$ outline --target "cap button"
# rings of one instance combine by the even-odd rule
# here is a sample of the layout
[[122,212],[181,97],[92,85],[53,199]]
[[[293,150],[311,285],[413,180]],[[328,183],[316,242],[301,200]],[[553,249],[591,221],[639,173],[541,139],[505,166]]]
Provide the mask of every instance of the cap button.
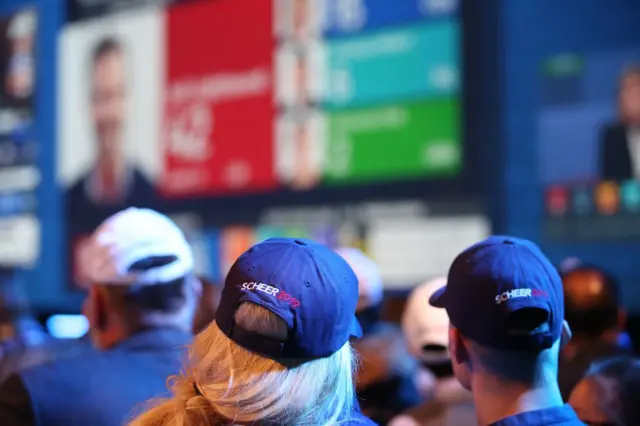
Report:
[[299,239],[296,239],[295,238],[294,243],[300,245],[305,246],[308,244],[304,241]]
[[503,244],[514,245],[515,245],[515,242],[511,240],[505,239],[504,241],[503,239]]

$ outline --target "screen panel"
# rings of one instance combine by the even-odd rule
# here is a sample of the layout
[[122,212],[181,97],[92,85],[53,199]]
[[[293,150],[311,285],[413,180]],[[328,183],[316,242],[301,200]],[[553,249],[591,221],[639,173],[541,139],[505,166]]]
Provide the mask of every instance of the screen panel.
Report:
[[38,206],[36,194],[42,179],[39,166],[39,146],[36,134],[36,112],[35,99],[37,88],[36,40],[38,33],[38,11],[33,8],[21,8],[10,15],[0,17],[0,266],[31,267],[36,262],[40,252],[40,221],[37,216]]
[[[196,249],[201,271],[220,280],[236,256],[254,242],[276,235],[314,238],[333,246],[348,244],[359,246],[381,262],[390,288],[402,288],[445,271],[444,259],[490,231],[477,196],[478,179],[472,175],[463,137],[462,103],[462,25],[457,1],[405,0],[394,5],[378,0],[275,1],[221,0],[149,8],[66,25],[59,38],[60,53],[59,72],[58,181],[64,195],[69,280],[75,288],[83,288],[77,261],[91,231],[109,215],[129,205],[152,207],[173,215],[195,217],[187,232]],[[421,240],[442,248],[412,272],[394,270],[395,256],[418,256]],[[375,210],[400,214],[382,222],[352,214],[371,202],[379,206]],[[332,213],[313,222],[298,220],[283,224],[281,219],[327,208]],[[454,227],[462,232],[457,239],[444,243],[442,230]],[[423,206],[419,213],[401,216],[406,202]],[[409,233],[402,221],[410,220],[421,232]]]
[[545,236],[552,240],[566,241],[634,240],[640,236],[640,186],[639,159],[636,146],[640,141],[636,128],[640,125],[640,69],[637,64],[640,59],[640,48],[623,48],[598,52],[554,55],[545,60],[542,66],[543,107],[538,121],[540,178],[545,186]]
[[[201,198],[330,188],[336,184],[355,186],[412,180],[457,179],[466,165],[461,134],[461,26],[456,2],[404,1],[398,12],[388,3],[361,0],[313,2],[304,0],[251,3],[225,0],[149,8],[68,25],[60,36],[58,167],[59,181],[67,190],[67,201],[73,212],[136,203],[152,205]],[[372,120],[382,119],[380,130]]]

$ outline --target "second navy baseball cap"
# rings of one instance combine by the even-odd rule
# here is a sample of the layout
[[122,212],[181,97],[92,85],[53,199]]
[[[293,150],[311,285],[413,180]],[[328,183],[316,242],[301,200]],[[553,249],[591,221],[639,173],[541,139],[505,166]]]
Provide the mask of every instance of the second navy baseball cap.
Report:
[[450,268],[446,284],[430,298],[431,305],[446,309],[451,323],[466,337],[482,345],[496,349],[537,351],[549,348],[563,335],[564,302],[562,281],[556,269],[536,245],[528,240],[506,236],[492,236],[468,248],[456,257]]

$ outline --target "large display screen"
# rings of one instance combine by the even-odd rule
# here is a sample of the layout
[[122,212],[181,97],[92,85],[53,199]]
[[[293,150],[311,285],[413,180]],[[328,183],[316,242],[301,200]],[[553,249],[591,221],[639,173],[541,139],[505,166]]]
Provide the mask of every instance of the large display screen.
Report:
[[422,178],[454,178],[463,167],[460,108],[460,32],[456,1],[403,1],[398,11],[381,1],[262,1],[249,5],[253,13],[247,14],[242,0],[195,3],[148,10],[77,23],[66,28],[60,38],[59,174],[62,185],[68,189],[68,201],[77,206],[122,204],[132,199],[146,201],[267,192],[284,188],[304,190],[327,186],[375,183]]
[[584,54],[561,54],[548,58],[542,66],[543,91],[542,96],[543,106],[539,121],[540,150],[539,154],[540,176],[545,188],[545,236],[551,240],[565,241],[639,238],[640,231],[640,48]]
[[[380,262],[390,287],[407,286],[441,272],[455,252],[489,232],[487,222],[477,214],[478,204],[457,210],[447,203],[443,209],[425,203],[423,190],[400,194],[406,183],[457,179],[465,168],[461,112],[461,29],[457,0],[324,0],[222,0],[210,2],[187,2],[76,22],[65,27],[59,38],[58,181],[64,196],[72,274],[88,233],[110,214],[128,205],[149,206],[177,215],[197,250],[201,270],[218,280],[236,256],[252,243],[273,235],[309,236],[333,246],[347,244],[364,248]],[[424,252],[422,244],[442,248],[427,262],[417,262],[413,270],[397,270],[398,257]],[[460,229],[459,237],[445,243],[440,229]]]

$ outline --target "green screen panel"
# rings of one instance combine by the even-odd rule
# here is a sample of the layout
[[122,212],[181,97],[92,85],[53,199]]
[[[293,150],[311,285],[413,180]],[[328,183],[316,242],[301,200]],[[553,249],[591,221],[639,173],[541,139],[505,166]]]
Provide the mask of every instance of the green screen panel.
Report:
[[462,153],[459,129],[460,125],[459,101],[455,97],[415,103],[374,108],[342,111],[328,114],[328,134],[324,165],[324,181],[327,185],[371,182],[422,177],[433,178],[454,176],[460,171],[462,163]]

